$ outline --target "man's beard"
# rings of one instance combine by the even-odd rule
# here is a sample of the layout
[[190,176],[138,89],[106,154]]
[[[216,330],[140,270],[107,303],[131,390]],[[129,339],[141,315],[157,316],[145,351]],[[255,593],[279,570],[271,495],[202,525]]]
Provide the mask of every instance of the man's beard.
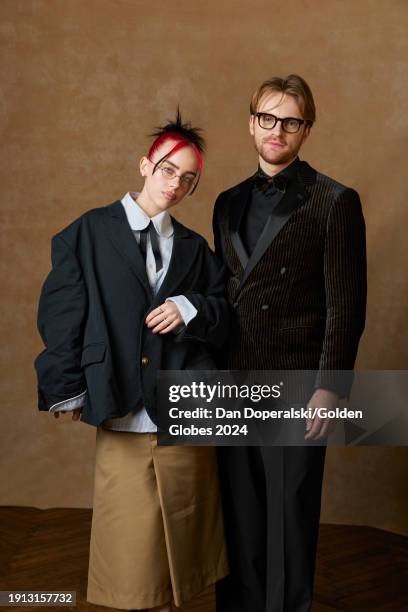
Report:
[[262,143],[259,147],[254,140],[254,145],[256,150],[263,161],[270,164],[277,165],[281,165],[290,161],[294,159],[297,155],[299,151],[291,150],[287,150],[280,152],[272,152],[268,155],[266,151],[266,146],[264,147]]

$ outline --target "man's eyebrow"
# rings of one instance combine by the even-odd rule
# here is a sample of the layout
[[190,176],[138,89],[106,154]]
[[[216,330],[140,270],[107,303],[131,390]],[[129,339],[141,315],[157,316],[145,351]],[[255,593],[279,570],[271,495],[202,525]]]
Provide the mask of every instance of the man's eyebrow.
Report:
[[279,117],[273,113],[269,111],[257,111],[261,114],[271,115],[278,118],[285,119],[295,119],[300,120],[303,118],[299,117],[290,116],[284,117]]
[[[168,159],[164,159],[162,163],[166,162],[167,163],[174,167],[174,168],[178,170],[180,169],[179,166],[178,166],[169,160]],[[191,171],[189,171],[185,173],[184,176],[188,174],[190,174],[194,176],[197,174]]]

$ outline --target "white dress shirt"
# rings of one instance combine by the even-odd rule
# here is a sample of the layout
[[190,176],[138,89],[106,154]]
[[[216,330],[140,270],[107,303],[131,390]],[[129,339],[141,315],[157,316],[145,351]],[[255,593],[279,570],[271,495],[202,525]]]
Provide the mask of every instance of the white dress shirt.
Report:
[[[168,270],[173,246],[173,225],[169,214],[166,210],[150,218],[137,203],[138,193],[128,192],[121,201],[125,211],[129,225],[133,232],[136,240],[140,242],[140,231],[146,228],[151,220],[157,233],[163,265],[161,269],[157,272],[149,234],[147,234],[146,263],[146,269],[149,282],[154,294],[158,292]],[[144,406],[135,413],[130,412],[124,417],[108,419],[103,422],[103,427],[117,431],[138,432],[157,432],[157,427],[151,420]],[[177,306],[186,326],[197,314],[197,310],[184,295],[170,297],[165,301],[173,301]],[[86,391],[79,395],[51,406],[50,413],[63,410],[70,411],[84,406]]]

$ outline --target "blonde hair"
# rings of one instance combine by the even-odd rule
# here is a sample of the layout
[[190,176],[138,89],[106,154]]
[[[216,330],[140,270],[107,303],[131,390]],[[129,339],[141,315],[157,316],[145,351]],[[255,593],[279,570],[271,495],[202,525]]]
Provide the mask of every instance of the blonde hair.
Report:
[[310,88],[306,81],[298,75],[291,74],[285,78],[277,77],[273,77],[263,82],[253,95],[250,104],[250,114],[253,115],[257,112],[258,106],[264,95],[273,92],[280,92],[284,95],[285,94],[293,96],[296,100],[303,114],[304,119],[308,121],[309,125],[313,124],[316,120],[316,109],[312,93]]

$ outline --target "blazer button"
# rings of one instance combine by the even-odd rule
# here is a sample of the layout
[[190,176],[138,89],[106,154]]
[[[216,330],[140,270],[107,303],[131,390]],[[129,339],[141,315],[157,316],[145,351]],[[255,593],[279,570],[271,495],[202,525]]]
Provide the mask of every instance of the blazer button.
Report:
[[280,270],[280,274],[282,275],[286,273],[286,267],[282,267]]
[[261,309],[265,311],[269,309],[269,305],[267,304],[263,304],[261,307]]
[[144,366],[149,364],[149,358],[145,356],[143,356],[141,360],[142,365],[144,365]]
[[234,309],[238,308],[239,304],[238,302],[234,302],[232,305]]

